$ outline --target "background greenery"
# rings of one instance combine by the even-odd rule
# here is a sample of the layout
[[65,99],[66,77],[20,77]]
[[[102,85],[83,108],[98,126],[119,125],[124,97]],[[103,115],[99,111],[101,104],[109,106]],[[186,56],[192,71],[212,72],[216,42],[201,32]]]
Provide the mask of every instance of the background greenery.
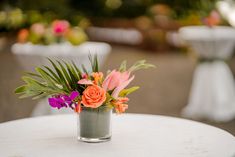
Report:
[[207,12],[209,10],[214,7],[214,2],[217,0],[38,0],[34,1],[30,0],[1,0],[0,5],[2,9],[6,9],[10,6],[11,7],[17,7],[23,10],[37,10],[41,12],[53,12],[55,16],[58,16],[62,18],[71,19],[71,15],[78,13],[83,14],[89,16],[94,16],[115,17],[136,17],[147,13],[149,7],[157,3],[167,4],[174,10],[176,17],[184,16],[189,13],[193,11]]

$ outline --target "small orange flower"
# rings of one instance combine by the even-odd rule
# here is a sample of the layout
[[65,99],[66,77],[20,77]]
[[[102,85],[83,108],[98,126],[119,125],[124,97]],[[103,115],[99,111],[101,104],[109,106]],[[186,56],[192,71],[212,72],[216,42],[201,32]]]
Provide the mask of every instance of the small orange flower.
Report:
[[124,98],[119,98],[113,102],[112,103],[114,104],[116,112],[119,114],[123,113],[123,111],[124,113],[127,108],[128,110],[128,105],[126,104],[125,103],[130,100],[126,97],[122,97]]
[[79,101],[78,101],[74,109],[75,112],[80,113],[82,110],[81,106],[81,102]]
[[101,72],[94,72],[93,74],[92,72],[92,76],[94,79],[94,84],[98,85],[98,83],[102,81],[103,77],[103,73]]
[[18,42],[23,43],[25,43],[26,42],[29,35],[29,31],[27,29],[23,29],[19,31],[17,39],[18,39]]
[[92,86],[88,86],[83,92],[82,99],[82,103],[84,106],[93,108],[97,108],[103,104],[105,102],[106,98],[106,91],[102,88],[96,85],[90,85]]

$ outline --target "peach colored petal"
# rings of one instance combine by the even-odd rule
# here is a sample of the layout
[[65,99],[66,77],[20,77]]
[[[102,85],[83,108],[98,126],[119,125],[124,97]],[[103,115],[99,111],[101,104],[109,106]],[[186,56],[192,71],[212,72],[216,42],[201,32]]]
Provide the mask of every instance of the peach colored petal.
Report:
[[78,81],[78,84],[91,85],[94,83],[90,80],[86,79],[82,79]]
[[102,88],[106,90],[107,92],[107,90],[111,90],[110,87],[111,89],[110,84],[113,79],[114,74],[115,76],[116,70],[114,70],[110,72],[110,73],[105,79],[102,85]]

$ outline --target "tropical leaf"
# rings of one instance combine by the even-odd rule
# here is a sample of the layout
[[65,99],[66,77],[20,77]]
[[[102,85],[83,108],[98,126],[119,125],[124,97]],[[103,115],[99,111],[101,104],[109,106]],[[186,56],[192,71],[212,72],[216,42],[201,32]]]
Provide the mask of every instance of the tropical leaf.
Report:
[[48,59],[51,63],[57,73],[57,74],[60,79],[63,86],[66,90],[67,91],[69,91],[71,88],[68,81],[67,81],[62,72],[56,65],[53,61],[48,58]]
[[98,62],[98,57],[96,53],[94,56],[94,58],[90,53],[89,56],[88,55],[92,69],[92,72],[98,72],[99,71]]
[[46,87],[46,85],[44,85],[44,84],[37,81],[37,80],[27,76],[23,76],[22,79],[29,85],[33,85],[39,88]]
[[[89,74],[89,71],[84,67],[86,66],[82,65],[82,69],[78,68],[74,62],[66,62],[62,60],[58,60],[52,61],[52,60],[48,58],[48,60],[51,64],[53,68],[47,67],[49,66],[36,67],[35,69],[36,73],[27,72],[26,71],[25,76],[22,77],[22,79],[25,83],[25,84],[15,89],[15,93],[17,94],[21,94],[20,98],[33,97],[33,99],[36,99],[44,97],[50,95],[60,94],[64,93],[65,94],[69,94],[71,91],[76,90],[81,93],[85,90],[85,85],[80,85],[76,83],[82,78],[82,71],[88,74]],[[98,64],[97,55],[93,58],[91,58],[92,70],[97,72],[98,68]]]
[[26,93],[28,94],[24,94],[19,97],[20,99],[30,97],[34,97],[42,94],[40,93]]
[[24,72],[25,75],[27,75],[35,77],[42,78],[41,76],[35,73],[28,72]]
[[25,92],[27,90],[27,86],[25,85],[18,87],[15,89],[15,93],[18,94]]
[[87,74],[88,76],[89,73],[84,64],[81,65],[82,67],[83,72]]
[[125,97],[135,91],[139,89],[141,87],[135,86],[127,89],[122,90],[119,94],[120,97]]
[[72,82],[71,78],[65,68],[62,64],[62,62],[61,64],[58,60],[57,62],[59,65],[62,71],[62,75],[66,76],[64,77],[66,81],[66,83],[70,84],[71,86]]
[[[80,81],[80,77],[76,71],[77,70],[73,68],[75,67],[71,66],[73,65],[65,62],[64,63],[66,66],[68,71],[70,71],[75,79],[76,79],[76,83],[79,79]],[[72,77],[71,76],[71,78],[72,78]]]
[[57,80],[57,83],[61,83],[61,81],[59,77],[55,74],[55,72],[48,67],[46,66],[42,66],[47,69],[50,74],[54,76],[53,77]]
[[55,82],[57,83],[56,79],[47,72],[41,68],[37,67],[39,68],[35,68],[35,69],[47,83],[48,85],[53,86],[54,86]]
[[82,73],[81,70],[79,70],[75,63],[72,61],[72,64],[76,72],[79,77],[79,81],[82,77]]

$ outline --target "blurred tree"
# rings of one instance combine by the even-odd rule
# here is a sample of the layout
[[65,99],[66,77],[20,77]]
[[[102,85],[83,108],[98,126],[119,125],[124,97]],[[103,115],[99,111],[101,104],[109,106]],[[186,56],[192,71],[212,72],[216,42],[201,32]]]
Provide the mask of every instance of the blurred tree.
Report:
[[83,13],[87,16],[98,17],[126,17],[128,18],[140,16],[147,13],[148,8],[155,4],[160,3],[169,5],[173,9],[175,13],[176,18],[184,16],[192,12],[197,11],[201,12],[203,14],[208,13],[214,5],[217,0],[33,0],[0,0],[0,9],[7,6],[11,6],[20,8],[24,10],[37,10],[42,13],[47,12],[52,12],[59,18],[65,18],[71,21],[75,15]]

